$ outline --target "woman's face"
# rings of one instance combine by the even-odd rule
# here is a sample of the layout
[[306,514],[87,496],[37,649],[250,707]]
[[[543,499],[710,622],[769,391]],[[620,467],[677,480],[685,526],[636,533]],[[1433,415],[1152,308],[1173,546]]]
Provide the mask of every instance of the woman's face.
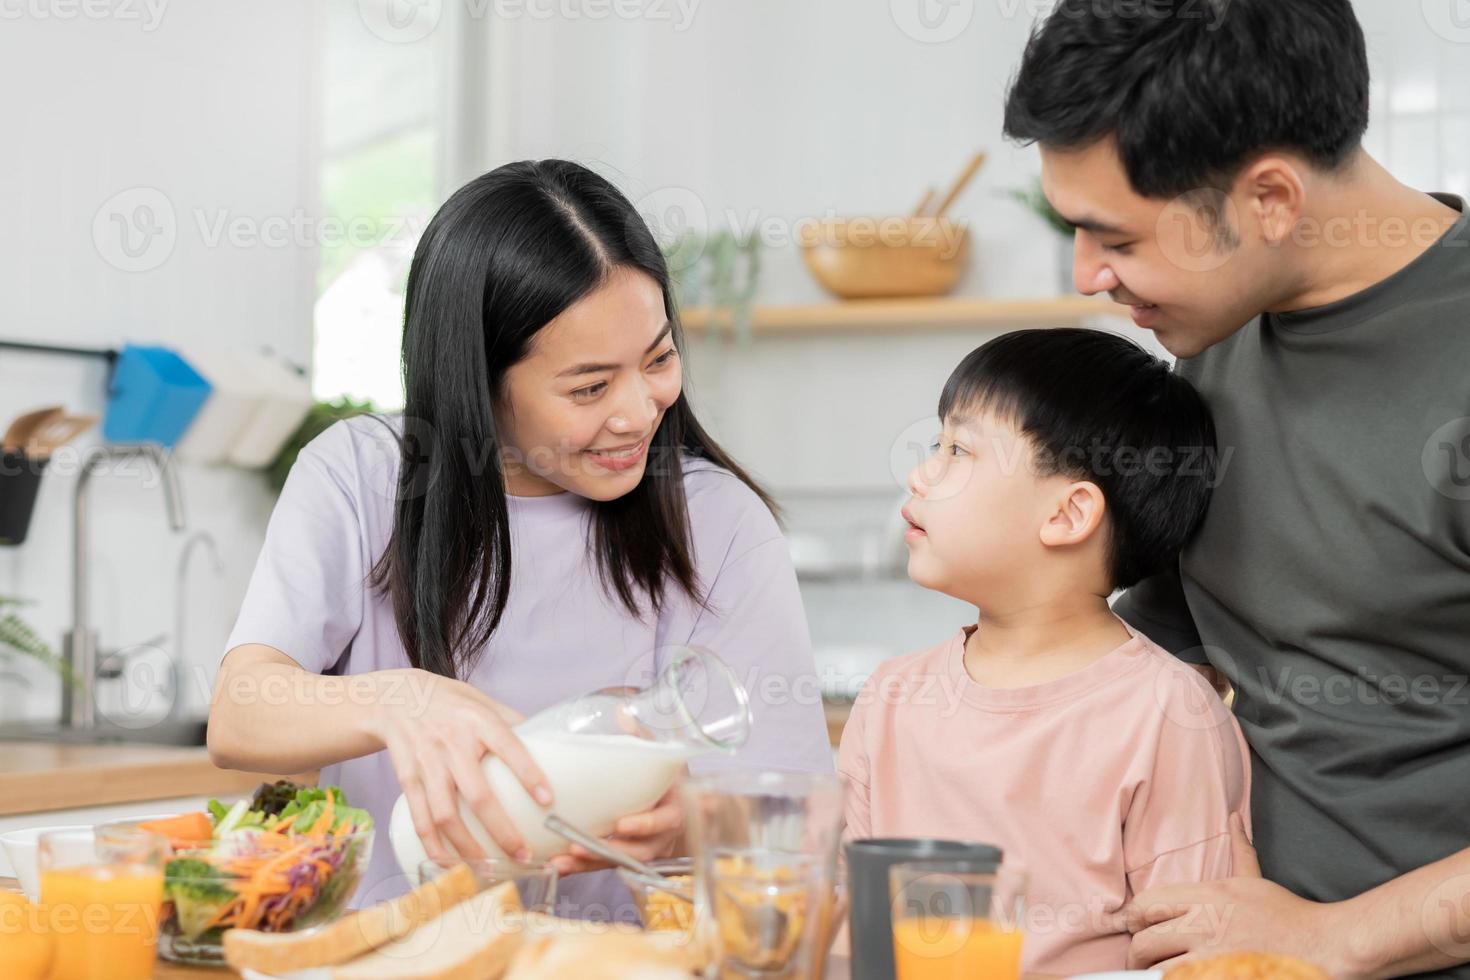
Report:
[[535,336],[528,356],[507,370],[497,422],[502,441],[508,492],[520,496],[541,496],[567,491],[601,502],[618,498],[635,488],[644,475],[650,443],[668,408],[678,399],[682,389],[682,371],[660,289],[653,279],[638,269],[618,267],[605,284],[561,313]]

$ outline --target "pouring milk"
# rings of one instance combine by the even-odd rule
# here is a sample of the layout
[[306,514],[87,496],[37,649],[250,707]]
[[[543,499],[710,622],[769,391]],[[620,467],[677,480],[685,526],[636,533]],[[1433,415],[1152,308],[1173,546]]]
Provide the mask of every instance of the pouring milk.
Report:
[[[555,799],[550,808],[538,804],[499,757],[487,756],[482,768],[494,794],[538,862],[567,851],[568,842],[543,826],[551,812],[576,828],[598,837],[609,835],[620,817],[650,809],[671,787],[692,757],[713,752],[733,752],[746,742],[751,722],[747,693],[729,667],[711,653],[682,649],[649,689],[611,688],[547,708],[514,729],[547,778]],[[401,868],[414,880],[428,855],[414,828],[406,797],[398,796],[389,823],[390,843]],[[463,802],[459,812],[467,828],[489,857],[506,856]]]

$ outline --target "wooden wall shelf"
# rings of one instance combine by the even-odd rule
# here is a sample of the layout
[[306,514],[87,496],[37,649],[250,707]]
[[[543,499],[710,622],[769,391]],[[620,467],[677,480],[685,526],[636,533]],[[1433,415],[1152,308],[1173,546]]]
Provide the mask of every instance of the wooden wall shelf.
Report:
[[[1046,299],[1001,300],[973,298],[874,299],[804,305],[755,307],[752,317],[752,330],[757,333],[825,333],[924,330],[977,330],[1080,325],[1097,316],[1123,316],[1124,308],[1104,300],[1078,297]],[[700,306],[683,310],[683,325],[693,334],[710,331],[709,310]]]

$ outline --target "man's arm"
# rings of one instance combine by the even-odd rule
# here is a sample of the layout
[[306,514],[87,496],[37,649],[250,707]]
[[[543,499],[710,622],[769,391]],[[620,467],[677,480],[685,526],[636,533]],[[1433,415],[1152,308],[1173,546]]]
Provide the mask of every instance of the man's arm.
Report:
[[1398,977],[1470,962],[1470,848],[1388,882],[1344,903],[1339,937],[1345,948],[1348,965],[1359,977]]
[[1130,968],[1172,967],[1183,959],[1240,951],[1258,951],[1296,956],[1318,964],[1336,978],[1384,978],[1405,976],[1470,962],[1470,848],[1402,876],[1349,900],[1317,904],[1260,877],[1254,853],[1239,821],[1232,825],[1238,877],[1203,884],[1163,886],[1136,895],[1120,915],[1133,935],[1128,964]]

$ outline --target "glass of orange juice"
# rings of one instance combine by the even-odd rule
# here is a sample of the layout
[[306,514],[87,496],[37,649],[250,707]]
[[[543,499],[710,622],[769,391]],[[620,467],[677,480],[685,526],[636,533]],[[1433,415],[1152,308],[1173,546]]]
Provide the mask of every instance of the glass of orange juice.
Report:
[[100,828],[85,830],[68,830],[42,834],[38,841],[41,910],[55,939],[55,955],[49,980],[148,980],[154,972],[158,929],[163,897],[163,866],[168,845],[164,836],[135,829]]
[[984,977],[988,980],[1020,980],[1021,970],[1026,874],[1004,866],[994,871],[965,870],[963,865],[938,861],[917,861],[897,864],[890,869],[891,911],[897,980],[955,980]]

